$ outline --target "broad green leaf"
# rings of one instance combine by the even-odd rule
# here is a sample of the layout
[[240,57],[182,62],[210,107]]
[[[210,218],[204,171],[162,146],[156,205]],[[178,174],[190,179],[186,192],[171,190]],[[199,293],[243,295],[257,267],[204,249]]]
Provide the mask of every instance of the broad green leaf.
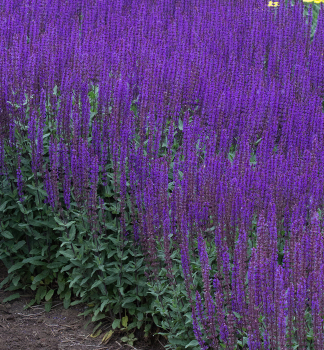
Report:
[[190,343],[185,346],[185,348],[192,347],[200,345],[199,344],[197,340],[192,340]]
[[56,269],[62,267],[64,264],[65,263],[61,262],[55,261],[57,262],[54,262],[47,264],[47,268],[49,269],[53,269],[51,270]]
[[6,284],[9,282],[10,276],[9,274],[0,284],[0,289]]
[[64,225],[65,227],[69,228],[76,222],[74,221],[70,221],[72,222],[68,222],[68,223]]
[[233,313],[238,319],[242,318],[243,317],[236,312],[234,310]]
[[54,216],[54,219],[59,225],[64,226],[64,222],[60,219],[58,217]]
[[61,269],[61,272],[63,272],[67,271],[73,267],[74,267],[74,264],[70,264],[65,266]]
[[41,256],[37,256],[35,257],[31,257],[27,258],[22,261],[24,264],[29,263],[33,265],[38,265],[36,266],[42,265],[44,265],[47,264],[39,260],[43,260],[45,258]]
[[123,308],[125,304],[130,303],[136,300],[138,298],[135,296],[133,297],[128,297],[124,299],[123,300],[122,306]]
[[128,316],[127,315],[123,317],[122,318],[122,323],[123,327],[125,327],[126,329],[128,322]]
[[74,254],[72,250],[61,250],[60,253],[61,254],[66,257],[70,259],[71,259],[75,258]]
[[52,302],[50,301],[49,301],[45,303],[45,311],[48,312],[50,311],[52,306]]
[[15,237],[8,231],[5,231],[1,232],[1,235],[6,238],[8,239],[12,239]]
[[36,299],[32,299],[29,303],[25,305],[23,309],[25,310],[32,306],[36,303]]
[[6,206],[9,201],[8,199],[7,201],[3,202],[0,207],[0,212],[6,211],[5,210]]
[[47,293],[45,297],[45,300],[48,301],[51,299],[54,293],[54,290],[52,289],[50,289]]
[[103,300],[105,301],[101,304],[100,309],[101,313],[103,311],[105,306],[109,303],[110,300],[109,299],[105,299],[107,300]]
[[118,327],[119,329],[120,327],[121,320],[119,319],[115,319],[112,324],[112,328],[115,329]]
[[75,238],[76,230],[76,229],[75,225],[72,225],[69,232],[69,239],[72,240]]
[[23,214],[27,215],[31,212],[33,211],[31,210],[27,210],[18,200],[17,203],[20,209]]
[[20,241],[12,247],[12,252],[16,252],[26,244],[26,242],[27,241],[24,240]]
[[13,285],[16,286],[17,286],[20,279],[20,278],[19,274],[18,276],[15,276],[12,281]]
[[108,276],[110,277],[106,277],[105,280],[105,284],[108,285],[113,283],[117,281],[118,277],[119,276]]
[[24,266],[24,263],[20,262],[15,264],[8,270],[8,274],[12,273],[12,272],[17,270]]
[[70,299],[64,299],[63,304],[64,308],[67,309],[69,308],[70,304],[71,304]]
[[80,274],[74,278],[70,283],[69,288],[73,288],[72,287],[75,283],[76,282],[83,276]]
[[90,289],[90,290],[94,288],[99,286],[102,282],[101,280],[96,280],[98,281],[94,282]]
[[105,318],[106,317],[105,314],[101,313],[98,313],[98,314],[92,317],[92,322],[95,322]]
[[8,297],[4,299],[3,299],[2,303],[5,303],[9,301],[13,301],[12,300],[20,298],[20,294],[18,293],[14,293],[16,294],[13,294]]
[[35,284],[41,281],[47,277],[50,273],[50,270],[47,269],[43,271],[34,278],[33,283],[34,284]]

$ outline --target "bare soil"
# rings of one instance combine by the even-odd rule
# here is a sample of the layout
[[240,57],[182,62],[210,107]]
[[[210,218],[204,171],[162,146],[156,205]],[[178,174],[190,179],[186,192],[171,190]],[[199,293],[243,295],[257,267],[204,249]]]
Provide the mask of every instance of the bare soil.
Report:
[[[106,343],[102,343],[103,336],[112,329],[111,325],[113,321],[107,321],[102,333],[96,338],[91,337],[94,326],[91,322],[86,329],[84,328],[90,318],[77,315],[84,311],[86,306],[81,304],[65,310],[62,303],[59,299],[53,302],[53,306],[50,312],[45,312],[44,304],[36,305],[24,311],[24,306],[30,302],[33,298],[32,290],[29,295],[22,295],[21,298],[3,304],[2,300],[17,292],[5,292],[3,288],[0,292],[0,350],[38,350],[42,349],[51,350],[61,350],[65,349],[74,350],[96,349],[97,350],[163,350],[167,340],[160,335],[144,338],[144,332],[137,329],[133,329],[134,335],[138,339],[131,346],[120,339],[128,334],[116,330]],[[7,272],[5,267],[0,260],[0,282],[6,277]]]

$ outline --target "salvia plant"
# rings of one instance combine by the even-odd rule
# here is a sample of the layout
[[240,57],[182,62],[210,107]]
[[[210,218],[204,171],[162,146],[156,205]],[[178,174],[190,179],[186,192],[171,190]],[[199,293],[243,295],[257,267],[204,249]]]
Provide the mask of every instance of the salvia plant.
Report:
[[5,302],[19,297],[21,289],[33,289],[35,297],[28,306],[45,301],[46,310],[50,310],[54,297],[62,298],[65,307],[82,303],[88,305],[83,315],[90,315],[97,335],[109,325],[126,331],[125,340],[133,345],[135,328],[168,338],[167,349],[247,349],[256,350],[299,349],[322,350],[324,346],[324,237],[323,233],[324,147],[324,27],[320,1],[284,1],[198,0],[125,1],[73,0],[0,0],[0,258],[8,269],[8,276],[0,286],[14,292]]

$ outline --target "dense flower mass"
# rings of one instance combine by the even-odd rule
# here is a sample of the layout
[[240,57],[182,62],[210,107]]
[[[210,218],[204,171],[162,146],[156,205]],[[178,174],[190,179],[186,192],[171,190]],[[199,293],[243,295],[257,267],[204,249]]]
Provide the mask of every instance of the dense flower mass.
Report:
[[[86,0],[0,0],[0,176],[6,176],[5,143],[15,149],[19,132],[29,135],[33,174],[43,181],[48,195],[47,202],[53,210],[70,209],[71,194],[79,207],[85,207],[93,232],[97,230],[98,186],[107,187],[111,183],[120,194],[119,202],[122,212],[120,220],[123,234],[129,236],[130,228],[126,226],[124,209],[127,202],[132,205],[133,231],[147,255],[147,263],[157,272],[156,241],[163,241],[169,279],[172,284],[172,262],[169,249],[172,240],[180,247],[186,289],[191,306],[194,332],[201,349],[234,349],[237,340],[246,333],[248,349],[276,349],[307,348],[310,338],[315,350],[324,349],[323,321],[324,311],[324,246],[322,213],[324,200],[324,116],[322,104],[324,92],[324,22],[320,13],[314,39],[310,41],[311,11],[306,21],[302,2],[285,5],[281,2],[222,0],[118,0],[114,1]],[[193,281],[189,257],[194,250],[199,256],[203,281],[203,292],[199,294]],[[217,274],[211,277],[207,249],[212,240],[216,245]],[[20,150],[17,149],[17,185],[19,197],[23,200],[24,184],[20,161]],[[46,124],[51,129],[49,163],[43,151],[43,131]],[[113,161],[113,170],[107,167],[108,158]]]

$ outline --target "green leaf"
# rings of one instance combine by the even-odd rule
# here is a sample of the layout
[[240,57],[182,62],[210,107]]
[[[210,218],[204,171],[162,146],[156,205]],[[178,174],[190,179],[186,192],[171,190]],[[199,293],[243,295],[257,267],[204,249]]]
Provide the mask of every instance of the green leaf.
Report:
[[128,325],[128,330],[130,330],[136,327],[137,326],[137,322],[135,321],[131,323]]
[[0,289],[7,283],[9,282],[10,276],[8,275],[0,284]]
[[63,304],[64,308],[67,309],[69,308],[70,304],[70,299],[64,299]]
[[100,307],[100,311],[102,312],[103,311],[105,306],[109,303],[109,301],[111,300],[108,299],[104,300]]
[[32,299],[29,303],[24,306],[23,310],[25,310],[32,306],[36,303],[36,299]]
[[70,283],[69,288],[71,288],[76,281],[77,283],[77,279],[78,280],[83,276],[80,274],[74,278]]
[[81,300],[76,300],[74,301],[69,305],[73,306],[83,303],[83,302],[82,298]]
[[75,222],[76,221],[73,221],[69,222],[67,224],[63,225],[68,228],[72,226]]
[[34,278],[33,283],[33,284],[37,284],[36,283],[41,281],[47,277],[50,273],[50,270],[46,270],[48,269],[44,270]]
[[45,311],[48,312],[50,311],[52,306],[52,302],[48,302],[46,303],[45,304]]
[[106,317],[105,314],[101,313],[98,313],[98,314],[92,317],[92,322],[95,322],[102,319]]
[[20,276],[17,276],[13,278],[12,282],[14,286],[17,286],[20,279]]
[[10,274],[10,273],[19,269],[24,266],[24,263],[20,262],[15,264],[8,270],[8,274]]
[[159,324],[157,317],[154,315],[153,318],[154,323],[158,326]]
[[34,186],[29,184],[27,184],[27,187],[35,191],[38,189]]
[[80,286],[84,285],[90,278],[89,276],[85,278],[81,281]]
[[200,345],[199,344],[197,340],[192,340],[190,343],[185,346],[185,348],[192,347]]
[[75,257],[73,252],[70,248],[69,250],[61,250],[59,253],[64,256],[70,259],[74,259]]
[[12,252],[16,252],[15,253],[26,244],[25,240],[21,240],[23,241],[20,241],[11,248]]
[[130,303],[133,301],[134,301],[138,298],[135,296],[133,297],[128,297],[123,300],[122,306],[123,308],[125,304]]
[[4,299],[3,299],[2,303],[5,303],[12,300],[20,298],[20,294],[18,293],[14,294],[13,294],[8,297]]
[[32,210],[28,210],[25,208],[24,207],[18,200],[17,203],[20,209],[23,214],[28,215],[31,211],[32,213]]
[[69,233],[69,239],[72,240],[75,238],[76,230],[76,229],[75,225],[72,225],[70,230]]
[[47,264],[39,260],[45,259],[43,258],[45,257],[37,256],[35,257],[30,257],[23,260],[22,263],[26,264],[29,263],[33,265],[41,266],[42,265],[43,265]]
[[118,276],[114,276],[112,275],[106,278],[105,279],[104,281],[106,285],[108,285],[114,283],[116,280],[117,282]]
[[42,227],[43,226],[43,222],[41,221],[36,220],[32,219],[29,219],[29,224],[32,226],[38,227]]
[[126,329],[128,322],[128,316],[124,316],[122,319],[122,324]]
[[65,294],[65,298],[66,300],[70,300],[71,298],[71,294],[72,294],[70,289],[68,289]]
[[179,117],[179,125],[178,126],[180,131],[183,131],[183,122]]
[[51,299],[54,293],[54,290],[52,289],[48,291],[45,297],[45,300],[48,301]]
[[62,262],[55,261],[57,262],[54,262],[47,264],[47,268],[53,270],[61,267],[65,264]]
[[169,337],[171,338],[168,338],[169,342],[174,345],[178,345],[185,346],[187,345],[186,341],[179,339],[173,338]]
[[9,201],[8,199],[7,201],[3,202],[0,207],[0,212],[6,211],[5,210],[6,206]]
[[[54,229],[58,227],[57,226],[52,220],[47,220],[49,221],[45,221],[41,223],[47,227]],[[50,222],[51,221],[53,222]]]
[[102,282],[101,280],[96,280],[98,281],[94,282],[90,289],[90,290],[100,285]]
[[69,305],[70,307],[71,299],[71,291],[69,288],[65,294],[65,297],[63,303],[63,305],[65,309],[68,309]]
[[44,286],[40,286],[38,289],[35,297],[38,303],[40,303],[41,300],[46,296],[47,288]]
[[70,264],[65,266],[61,269],[61,272],[63,272],[67,271],[73,267],[74,267],[74,264]]
[[243,317],[236,312],[234,310],[233,313],[238,319],[242,318]]
[[12,239],[15,237],[8,231],[5,231],[1,232],[1,235],[6,238],[8,239]]
[[118,327],[119,329],[120,327],[121,320],[119,319],[115,319],[112,324],[112,328],[115,329]]
[[60,219],[58,217],[54,216],[54,219],[59,225],[64,226],[64,222]]

